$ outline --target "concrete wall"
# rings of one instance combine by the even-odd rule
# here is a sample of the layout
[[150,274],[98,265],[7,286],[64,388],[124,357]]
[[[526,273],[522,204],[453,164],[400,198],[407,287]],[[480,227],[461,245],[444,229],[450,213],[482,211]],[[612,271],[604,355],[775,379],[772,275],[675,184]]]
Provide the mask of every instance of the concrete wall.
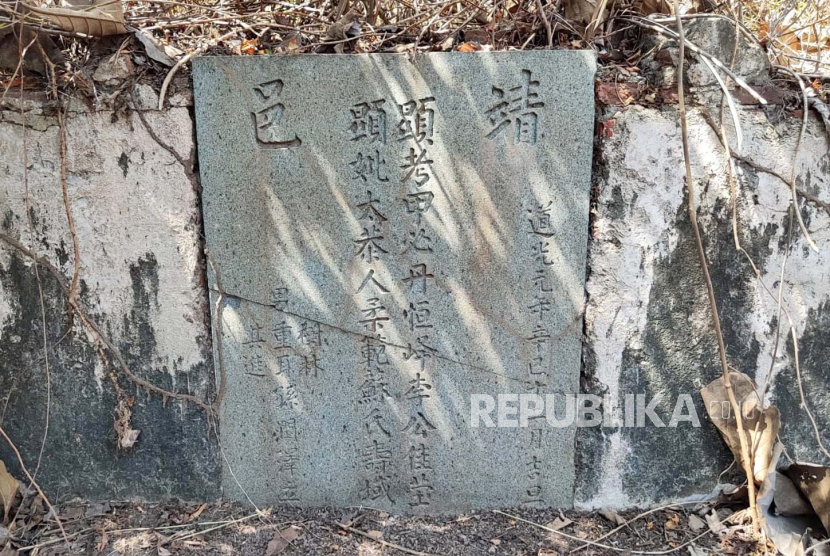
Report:
[[[609,107],[602,112],[594,176],[596,189],[589,250],[583,379],[584,389],[623,402],[626,392],[665,396],[656,413],[670,417],[678,394],[693,393],[700,417],[706,414],[697,390],[722,374],[706,293],[687,210],[682,147],[676,107],[648,108],[634,106],[624,109]],[[582,475],[576,498],[581,507],[630,506],[685,497],[710,490],[732,460],[714,427],[705,419],[701,427],[580,429],[578,456]],[[745,257],[736,250],[732,234],[731,202],[723,149],[698,107],[689,112],[689,136],[699,215],[708,261],[718,300],[729,364],[763,384],[769,376],[776,330],[777,303],[758,282]],[[801,202],[800,209],[819,252],[812,252],[797,228],[784,279],[784,303],[794,318],[799,336],[800,361],[808,405],[814,412],[826,443],[830,443],[830,400],[825,393],[830,381],[828,327],[830,320],[830,207]],[[786,244],[790,191],[782,180],[747,163],[737,163],[739,239],[760,270],[764,284],[776,294]],[[765,109],[746,107],[739,113],[745,141],[739,154],[789,179],[800,121],[776,106]],[[801,404],[794,374],[793,346],[784,320],[778,358],[772,368],[770,402],[779,405],[782,418],[781,437],[793,459],[824,462]],[[830,201],[830,155],[826,129],[812,117],[796,164],[798,187],[826,202]],[[707,110],[717,118],[717,105]],[[733,149],[737,142],[729,125]]]
[[[122,352],[132,372],[163,388],[205,398],[211,390],[213,376],[208,313],[201,256],[197,179],[169,152],[160,146],[134,111],[128,108],[91,110],[73,100],[66,118],[67,155],[66,166],[69,203],[74,218],[81,263],[79,296],[89,315]],[[200,498],[217,496],[218,458],[203,410],[146,392],[120,374],[116,378],[126,401],[133,397],[131,428],[141,432],[132,449],[119,448],[114,423],[118,401],[111,370],[97,353],[94,339],[75,317],[69,330],[66,299],[52,275],[40,268],[46,319],[51,396],[48,438],[38,478],[57,499],[80,495],[93,498],[170,497]],[[3,232],[45,258],[71,279],[75,260],[61,189],[58,126],[51,103],[35,99],[24,103],[26,121],[15,104],[0,112],[0,211]],[[47,383],[40,298],[33,262],[0,241],[0,422],[19,447],[31,471],[35,469],[46,424]],[[149,110],[142,112],[153,133],[184,161],[194,153],[193,124],[188,107],[174,107],[162,113]],[[0,458],[16,470],[16,460],[5,444],[0,442]],[[26,185],[32,210],[26,218]]]
[[[174,97],[174,108],[154,112],[155,95],[148,85],[138,85],[134,90],[139,108],[157,137],[176,151],[176,158],[151,135],[129,102],[93,111],[74,101],[67,117],[67,183],[81,257],[80,298],[93,317],[125,355],[132,371],[166,389],[210,399],[213,381],[209,322],[199,236],[198,180],[188,167],[193,151],[193,124],[186,93]],[[702,415],[697,389],[721,374],[700,271],[686,211],[681,144],[675,106],[602,108],[596,146],[583,363],[583,390],[619,398],[630,392],[693,394]],[[219,460],[215,439],[202,409],[151,395],[119,374],[118,383],[134,399],[131,426],[141,433],[132,449],[119,449],[114,424],[117,397],[110,373],[77,318],[69,332],[65,299],[51,275],[40,271],[46,310],[46,331],[52,388],[48,441],[38,478],[57,499],[80,495],[90,498],[212,498],[219,495]],[[581,429],[578,438],[578,506],[585,507],[641,505],[706,492],[732,460],[713,426],[705,420],[701,429]],[[719,301],[730,364],[763,382],[769,373],[777,309],[732,244],[729,195],[722,149],[698,108],[690,112],[690,134],[702,228]],[[70,278],[75,258],[61,194],[57,125],[48,101],[26,102],[26,165],[23,160],[24,125],[17,106],[6,106],[0,114],[0,215],[2,231],[46,258]],[[44,431],[47,397],[39,295],[32,262],[0,242],[0,423],[16,441],[31,468],[36,464]],[[823,394],[829,379],[830,341],[830,215],[824,207],[801,203],[802,213],[821,252],[810,252],[798,232],[787,268],[784,298],[798,325],[802,370],[809,403],[823,432],[830,430],[830,398]],[[740,238],[758,265],[766,286],[776,288],[783,255],[789,192],[777,177],[746,164],[738,164]],[[799,121],[780,107],[740,109],[745,141],[741,154],[789,177]],[[782,339],[769,399],[782,409],[782,438],[793,458],[821,461],[794,382],[792,343]],[[830,203],[830,157],[824,128],[812,118],[798,162],[799,187]],[[31,206],[31,231],[25,208],[24,165]],[[2,445],[0,456],[17,473],[13,455]],[[668,404],[657,413],[671,414]]]

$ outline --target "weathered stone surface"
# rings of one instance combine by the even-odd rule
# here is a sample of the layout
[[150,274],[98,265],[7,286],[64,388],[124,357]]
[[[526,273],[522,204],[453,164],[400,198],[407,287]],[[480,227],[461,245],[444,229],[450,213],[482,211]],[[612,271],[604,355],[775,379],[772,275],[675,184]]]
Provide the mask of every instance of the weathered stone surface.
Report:
[[[37,479],[55,503],[76,496],[94,499],[163,498],[210,499],[218,495],[219,464],[203,410],[149,394],[102,362],[92,336],[88,335],[76,315],[69,330],[67,304],[53,276],[40,267],[45,311],[49,374],[44,361],[41,302],[34,268],[29,259],[0,240],[0,423],[18,446],[31,472],[37,467],[49,404],[49,426]],[[208,329],[207,295],[199,255],[200,221],[195,183],[182,165],[151,136],[135,111],[70,112],[66,117],[68,197],[75,224],[81,262],[79,296],[89,315],[121,350],[132,372],[169,391],[185,392],[204,398],[212,391],[213,378]],[[25,116],[16,110],[0,111],[0,230],[47,259],[70,281],[75,261],[61,190],[58,126],[47,103],[27,100]],[[144,114],[158,138],[175,148],[179,158],[188,159],[193,148],[193,124],[186,108]],[[131,450],[119,449],[113,424],[117,398],[113,377],[128,398],[133,396],[131,427],[141,433]],[[23,478],[15,457],[4,442],[0,442],[0,456],[16,477]],[[31,229],[25,206],[28,187]],[[47,377],[51,378],[51,392],[47,396]]]
[[207,244],[218,275],[208,272],[213,289],[220,281],[225,293],[221,316],[215,324],[226,378],[220,431],[232,470],[225,469],[226,494],[244,500],[236,480],[254,502],[352,506],[362,504],[403,512],[446,512],[526,503],[567,507],[573,502],[574,428],[470,428],[471,394],[568,393],[578,390],[593,117],[593,55],[580,52],[531,53],[201,58],[194,65],[197,125]]
[[[732,460],[700,401],[698,389],[721,374],[706,293],[687,211],[678,114],[675,108],[653,109],[633,107],[623,111],[608,110],[603,117],[614,120],[601,144],[595,172],[596,204],[589,247],[584,369],[586,389],[621,401],[627,392],[664,396],[655,413],[667,422],[679,394],[692,394],[703,427],[580,429],[577,505],[585,508],[640,506],[708,492]],[[787,320],[782,320],[780,345],[773,365],[778,303],[757,281],[745,257],[734,249],[730,195],[721,143],[696,108],[689,113],[689,133],[700,220],[710,270],[717,296],[729,363],[763,385],[770,378],[772,386],[767,400],[780,408],[782,427],[780,436],[791,456],[797,460],[826,462],[816,442],[809,419],[801,405]],[[801,120],[787,117],[771,122],[761,110],[741,110],[744,143],[740,153],[757,166],[736,161],[740,241],[760,270],[764,285],[777,294],[786,244],[790,190],[780,179],[760,168],[765,167],[789,178]],[[830,444],[830,398],[827,394],[830,312],[830,215],[826,208],[802,201],[800,209],[820,252],[811,252],[797,228],[786,268],[784,301],[797,326],[801,370],[808,406],[813,412],[825,445]],[[799,188],[825,202],[830,201],[830,160],[827,137],[821,123],[811,119],[797,164]]]
[[[716,18],[688,19],[684,24],[687,40],[733,69],[733,73],[750,83],[761,83],[769,81],[771,65],[766,52],[762,47],[741,33],[739,38],[740,42],[734,64],[730,63],[735,53],[735,25],[727,19]],[[657,87],[676,86],[676,72],[679,50],[677,41],[664,35],[649,31],[644,40],[642,48],[645,53],[641,65],[649,82]],[[687,70],[685,75],[688,84],[693,87],[718,87],[717,81],[697,54],[687,50]],[[730,88],[737,88],[734,83],[730,83]]]

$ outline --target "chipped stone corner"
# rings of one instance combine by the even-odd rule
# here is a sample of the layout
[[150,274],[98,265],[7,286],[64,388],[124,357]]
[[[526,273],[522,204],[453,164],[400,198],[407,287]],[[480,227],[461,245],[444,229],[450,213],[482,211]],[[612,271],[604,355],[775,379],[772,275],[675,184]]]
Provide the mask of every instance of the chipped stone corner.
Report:
[[[608,395],[619,403],[627,393],[660,394],[672,401],[658,404],[657,414],[670,416],[676,396],[689,393],[694,400],[702,427],[593,428],[579,430],[577,508],[644,506],[708,493],[732,460],[707,416],[697,391],[720,374],[715,338],[712,330],[707,299],[687,213],[682,148],[676,107],[632,107],[622,110],[607,108],[601,114],[594,176],[595,190],[589,249],[583,368],[583,391]],[[782,409],[782,439],[795,459],[821,460],[811,425],[801,406],[794,373],[794,350],[783,323],[778,359],[772,364],[778,304],[756,279],[745,257],[736,251],[732,234],[731,205],[723,148],[697,106],[689,109],[689,130],[699,218],[731,365],[764,383],[772,370],[770,401]],[[741,243],[758,266],[765,287],[776,292],[785,252],[790,189],[762,166],[789,177],[800,121],[794,118],[768,119],[764,110],[745,108],[739,113],[745,141],[740,153],[755,164],[736,163],[739,234]],[[784,301],[796,320],[802,372],[807,396],[825,443],[829,441],[830,405],[825,386],[828,380],[826,335],[818,333],[830,320],[830,215],[826,208],[802,201],[799,207],[820,252],[812,253],[796,229],[784,283]],[[830,159],[826,129],[812,117],[796,165],[799,188],[825,202],[830,201]],[[733,147],[736,135],[727,122]]]
[[[209,399],[214,387],[207,297],[202,258],[198,183],[192,169],[181,163],[194,156],[194,125],[186,100],[161,112],[145,105],[152,93],[139,83],[134,94],[142,113],[132,110],[132,99],[101,107],[73,97],[66,118],[66,188],[76,231],[80,265],[79,297],[91,317],[122,352],[131,371],[163,389]],[[113,424],[116,399],[111,367],[104,365],[93,340],[75,318],[70,329],[66,301],[53,277],[41,268],[38,273],[43,292],[51,385],[50,425],[39,478],[42,485],[60,499],[77,495],[87,498],[212,498],[218,495],[219,469],[207,418],[199,408],[149,394],[120,374],[115,375],[121,388],[133,398],[132,427],[142,432],[130,451],[118,450]],[[0,151],[6,153],[0,165],[0,230],[44,258],[71,280],[76,262],[62,194],[58,127],[53,104],[35,96],[7,102],[0,114]],[[47,385],[38,281],[32,261],[0,241],[0,401],[8,407],[1,417],[5,430],[15,439],[26,461],[36,461],[44,431]],[[112,85],[121,75],[100,75],[103,84]],[[15,461],[2,446],[0,460]]]

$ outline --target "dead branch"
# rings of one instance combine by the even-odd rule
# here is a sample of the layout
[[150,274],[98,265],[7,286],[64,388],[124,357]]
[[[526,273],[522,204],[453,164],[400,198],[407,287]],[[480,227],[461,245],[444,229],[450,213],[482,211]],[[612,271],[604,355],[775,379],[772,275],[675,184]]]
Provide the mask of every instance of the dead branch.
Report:
[[[682,143],[683,149],[688,200],[688,211],[692,226],[700,262],[708,294],[710,309],[715,330],[723,375],[724,385],[728,393],[731,405],[736,417],[737,430],[739,435],[744,469],[747,477],[750,512],[755,532],[759,531],[753,468],[741,411],[736,399],[729,374],[729,368],[726,357],[725,345],[719,317],[714,289],[709,272],[697,218],[695,203],[695,192],[692,174],[689,148],[684,90],[685,48],[686,44],[682,20],[678,16],[677,20],[679,48],[677,81]],[[679,15],[678,0],[674,0],[675,14]]]

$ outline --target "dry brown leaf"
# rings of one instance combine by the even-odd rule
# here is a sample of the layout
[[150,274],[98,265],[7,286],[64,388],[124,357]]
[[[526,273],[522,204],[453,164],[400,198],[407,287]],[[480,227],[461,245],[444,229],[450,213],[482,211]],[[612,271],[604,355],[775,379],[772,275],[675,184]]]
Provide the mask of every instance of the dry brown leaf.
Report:
[[625,524],[626,520],[619,515],[614,509],[608,508],[604,508],[599,511],[600,515],[612,523],[619,526]]
[[127,33],[121,4],[120,0],[103,0],[91,6],[75,6],[66,8],[60,7],[47,7],[43,8],[23,3],[26,9],[66,31],[96,37],[102,37]]
[[242,42],[240,49],[242,54],[253,55],[257,53],[258,47],[258,39],[254,38],[249,40],[247,39]]
[[721,523],[717,514],[714,510],[705,516],[705,519],[711,531],[716,534],[726,529],[726,526]]
[[11,504],[18,489],[19,485],[18,481],[8,472],[4,463],[1,459],[0,462],[0,503],[1,501],[4,509],[4,517],[3,522],[6,522],[11,508]]
[[558,531],[564,528],[573,523],[573,521],[567,518],[557,517],[551,522],[546,525],[546,527],[554,530]]
[[786,470],[786,474],[800,491],[809,501],[827,531],[830,531],[830,468],[822,466],[803,464],[793,464]]
[[680,519],[678,514],[671,514],[670,518],[665,522],[664,527],[667,530],[675,530],[679,528],[680,524]]
[[481,45],[477,43],[473,42],[465,42],[458,46],[457,51],[462,52],[475,52],[481,50]]
[[274,556],[284,551],[293,541],[299,537],[300,533],[299,529],[292,526],[275,533],[274,538],[269,542],[264,556]]
[[706,522],[698,516],[694,515],[690,515],[688,520],[690,529],[694,532],[700,531],[706,527]]
[[[743,417],[743,425],[749,441],[748,444],[754,447],[753,459],[754,463],[753,474],[756,482],[762,483],[766,476],[774,445],[780,426],[780,417],[778,409],[773,406],[764,409],[753,382],[746,374],[731,371],[730,377],[736,401],[741,409]],[[728,394],[723,382],[723,376],[710,383],[700,391],[710,418],[718,429],[737,461],[742,462],[740,438],[737,429],[737,422],[729,400]]]

